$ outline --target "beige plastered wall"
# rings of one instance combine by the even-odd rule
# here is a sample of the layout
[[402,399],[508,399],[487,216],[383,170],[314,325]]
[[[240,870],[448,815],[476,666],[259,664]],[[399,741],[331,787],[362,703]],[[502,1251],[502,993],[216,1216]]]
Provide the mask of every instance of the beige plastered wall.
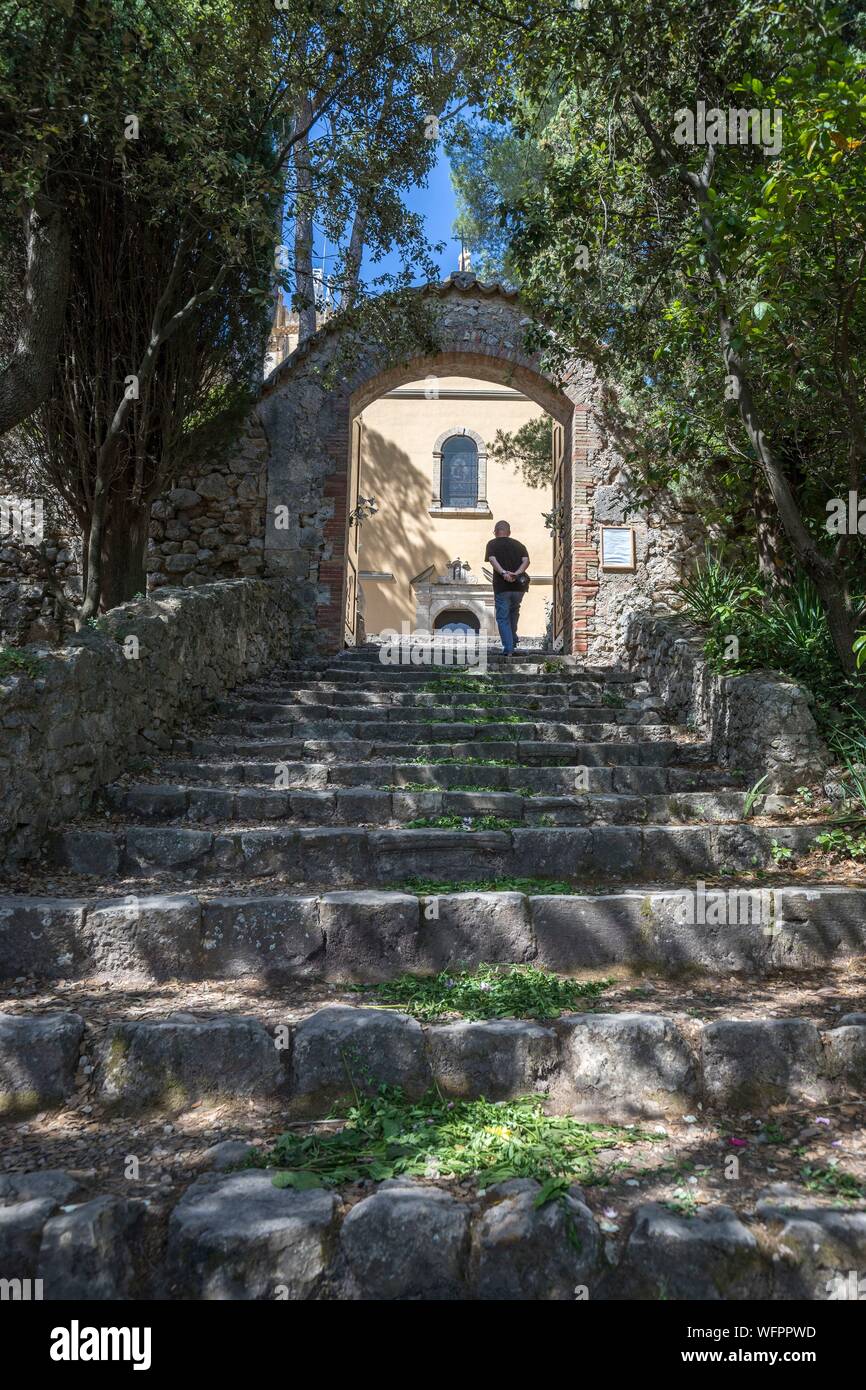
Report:
[[362,429],[360,495],[377,499],[378,512],[361,526],[360,573],[393,575],[393,579],[362,577],[367,633],[371,635],[406,622],[415,626],[415,603],[410,581],[432,564],[439,574],[456,558],[469,562],[472,574],[483,581],[484,551],[496,520],[509,520],[513,536],[523,542],[530,553],[532,583],[522,606],[520,626],[522,635],[543,635],[546,623],[545,602],[551,599],[552,544],[542,516],[552,508],[551,488],[530,489],[514,466],[487,461],[488,515],[459,516],[431,513],[434,479],[434,450],[445,432],[471,431],[489,445],[499,429],[512,433],[544,411],[534,402],[516,391],[467,378],[445,377],[436,379],[437,398],[424,398],[425,381],[410,383],[368,405],[361,414]]

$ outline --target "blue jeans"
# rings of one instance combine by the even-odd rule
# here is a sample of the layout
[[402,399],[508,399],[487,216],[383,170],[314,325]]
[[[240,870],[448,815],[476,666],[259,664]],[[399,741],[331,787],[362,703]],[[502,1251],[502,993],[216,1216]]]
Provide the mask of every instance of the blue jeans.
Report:
[[505,654],[510,654],[514,649],[517,643],[517,628],[520,606],[524,594],[519,591],[505,591],[494,595],[496,621]]

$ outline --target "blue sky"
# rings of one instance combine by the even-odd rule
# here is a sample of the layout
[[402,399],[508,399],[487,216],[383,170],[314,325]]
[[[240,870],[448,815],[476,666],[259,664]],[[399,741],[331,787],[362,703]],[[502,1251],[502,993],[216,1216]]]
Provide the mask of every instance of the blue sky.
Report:
[[[453,239],[453,224],[458,212],[450,175],[449,163],[440,142],[437,163],[429,175],[427,187],[416,187],[405,195],[405,202],[410,211],[422,213],[425,221],[427,238],[431,243],[446,241],[447,245],[438,258],[442,280],[458,269],[459,243]],[[365,255],[363,266],[364,277],[368,279],[384,272],[397,273],[401,268],[399,255],[390,253],[374,266]]]

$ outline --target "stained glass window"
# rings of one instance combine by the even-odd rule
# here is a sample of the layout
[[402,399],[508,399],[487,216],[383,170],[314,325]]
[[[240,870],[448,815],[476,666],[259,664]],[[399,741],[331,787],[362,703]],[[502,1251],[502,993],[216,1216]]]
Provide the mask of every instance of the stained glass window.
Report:
[[441,499],[443,507],[476,507],[478,495],[478,449],[471,437],[456,435],[449,438],[442,447],[441,468]]

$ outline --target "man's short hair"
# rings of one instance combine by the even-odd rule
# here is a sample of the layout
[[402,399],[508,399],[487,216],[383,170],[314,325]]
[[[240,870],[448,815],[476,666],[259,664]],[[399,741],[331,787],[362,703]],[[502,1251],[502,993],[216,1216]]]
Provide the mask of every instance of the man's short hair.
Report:
[[496,522],[494,528],[494,532],[496,532],[502,528],[504,528],[510,532],[511,528],[509,522],[502,520]]

